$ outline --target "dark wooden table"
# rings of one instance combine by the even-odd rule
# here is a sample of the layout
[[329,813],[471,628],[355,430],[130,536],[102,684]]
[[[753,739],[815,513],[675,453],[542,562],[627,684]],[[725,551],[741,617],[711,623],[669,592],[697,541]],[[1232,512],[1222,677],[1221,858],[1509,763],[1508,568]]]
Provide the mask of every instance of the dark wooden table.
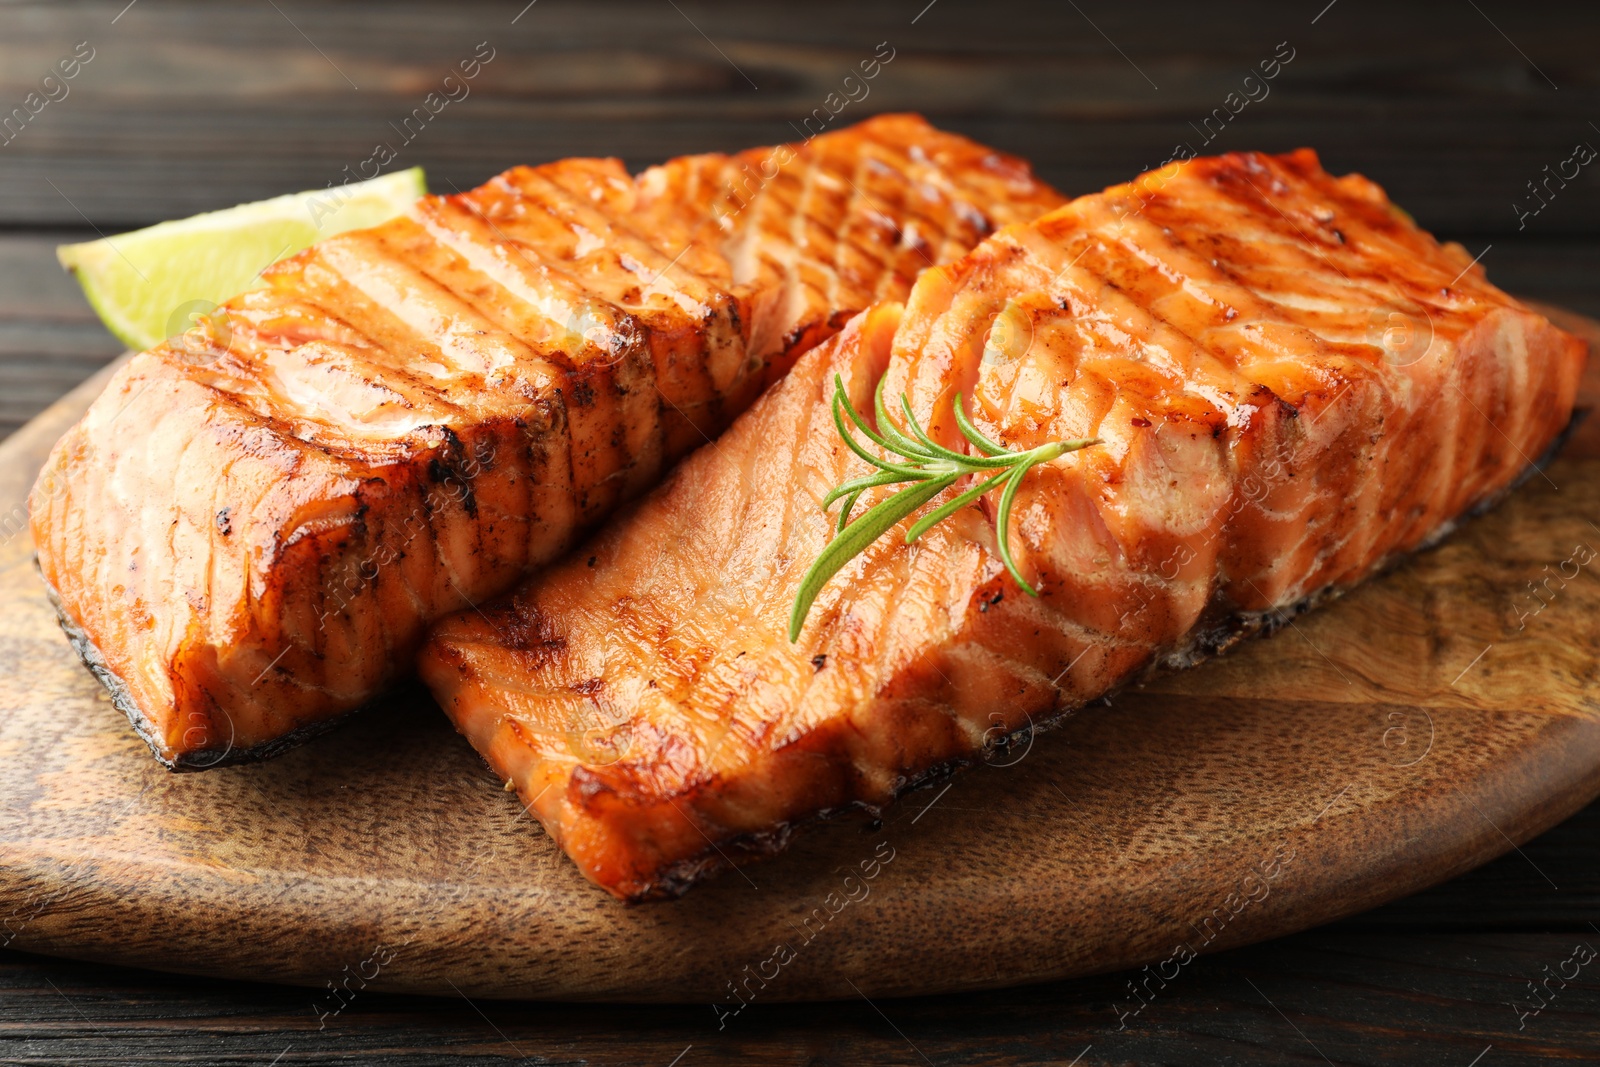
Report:
[[[1090,191],[1164,161],[1183,142],[1202,152],[1314,145],[1333,171],[1358,169],[1384,184],[1427,227],[1466,244],[1504,288],[1600,317],[1600,165],[1553,179],[1581,142],[1600,147],[1600,9],[1592,3],[1555,5],[1469,0],[1414,5],[1348,0],[1239,4],[1070,2],[1050,5],[963,0],[767,5],[690,0],[310,4],[260,0],[237,4],[115,0],[111,3],[0,4],[0,433],[7,433],[120,351],[52,260],[54,245],[342,179],[385,141],[399,147],[393,166],[425,165],[435,189],[467,188],[506,166],[575,154],[617,154],[636,167],[673,154],[785,140],[884,41],[895,57],[847,117],[904,108],[1033,159],[1043,175],[1070,193]],[[494,1004],[363,995],[321,1026],[310,991],[192,979],[0,952],[0,1063],[383,1063],[806,1064],[1419,1063],[1488,1067],[1553,1060],[1600,1062],[1600,961],[1563,983],[1556,975],[1580,946],[1600,947],[1600,804],[1517,852],[1447,885],[1331,927],[1201,960],[1135,1017],[1118,1017],[1132,999],[1126,974],[961,997],[755,1008],[720,1033],[711,1008]],[[451,104],[405,144],[394,128],[481,41],[494,51],[467,99]],[[92,56],[64,85],[40,80],[74,52]],[[2,123],[35,90],[52,99],[7,130]],[[1262,62],[1277,59],[1276,78],[1259,81]]]

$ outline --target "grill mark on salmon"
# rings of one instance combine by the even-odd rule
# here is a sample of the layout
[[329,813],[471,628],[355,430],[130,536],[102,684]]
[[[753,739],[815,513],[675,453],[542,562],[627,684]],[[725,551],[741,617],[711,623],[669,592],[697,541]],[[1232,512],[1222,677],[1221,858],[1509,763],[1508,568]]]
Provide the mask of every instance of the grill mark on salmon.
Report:
[[[857,214],[824,197],[798,201],[786,190],[851,170],[866,152],[885,164],[884,192],[937,185],[941,195],[918,207],[948,249],[971,249],[991,227],[1036,217],[1064,202],[1017,161],[903,115],[886,116],[797,145],[674,160],[632,178],[616,160],[574,160],[514,169],[463,195],[425,198],[394,222],[327,240],[265,272],[263,286],[225,303],[212,331],[162,345],[131,360],[45,463],[31,501],[39,565],[76,644],[163,762],[180,769],[218,765],[269,752],[366,702],[409,671],[428,623],[503,590],[571,545],[580,531],[656,482],[669,462],[716,434],[798,350],[822,340],[879,294],[907,294],[915,272],[865,253],[848,260],[849,279],[834,284],[844,250],[866,242]],[[800,269],[735,270],[745,260]],[[845,237],[830,244],[817,235],[836,226]],[[817,226],[795,214],[826,212]]]
[[[421,673],[459,730],[517,791],[589,880],[628,901],[675,896],[717,869],[779,851],[802,822],[846,807],[880,808],[905,790],[977,758],[994,738],[1044,725],[1154,668],[1187,666],[1369,577],[1499,498],[1570,420],[1586,347],[1490,284],[1461,248],[1434,242],[1361,176],[1330,177],[1307,150],[1279,157],[1243,154],[1188,161],[999,231],[962,260],[924,272],[904,306],[887,302],[857,317],[627,515],[503,600],[440,622],[420,654]],[[839,442],[829,407],[835,373],[864,412],[881,377],[947,447],[966,448],[949,412],[958,391],[981,432],[1017,451],[1055,440],[1098,437],[1102,443],[1035,468],[1023,482],[1010,518],[1014,558],[1040,598],[1023,595],[997,558],[992,497],[964,509],[908,547],[894,530],[849,563],[820,593],[797,643],[787,641],[787,617],[803,574],[832,536],[823,494],[870,469]],[[1392,336],[1394,314],[1426,337]]]

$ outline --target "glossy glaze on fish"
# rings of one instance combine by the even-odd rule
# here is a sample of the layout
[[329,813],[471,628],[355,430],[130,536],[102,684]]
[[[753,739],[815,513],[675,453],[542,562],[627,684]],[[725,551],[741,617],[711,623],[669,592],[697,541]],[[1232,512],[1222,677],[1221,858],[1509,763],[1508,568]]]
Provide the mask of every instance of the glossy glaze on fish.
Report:
[[[978,757],[985,745],[1080,706],[1156,665],[1182,666],[1371,575],[1505,490],[1568,424],[1586,348],[1490,284],[1459,246],[1437,244],[1362,177],[1331,178],[1308,150],[1279,157],[1238,154],[1178,164],[996,234],[963,260],[922,274],[905,308],[886,304],[854,320],[634,509],[506,600],[440,623],[422,652],[422,673],[459,729],[517,790],[586,876],[619,898],[674,896],[714,869],[782,849],[797,823],[848,806],[878,807],[918,782]],[[979,430],[1016,451],[1067,438],[1102,442],[1034,469],[1022,483],[1009,526],[1017,565],[1041,596],[1025,596],[997,559],[993,496],[967,507],[908,547],[900,526],[853,560],[824,589],[794,645],[785,630],[802,575],[832,536],[820,501],[832,486],[871,469],[840,442],[829,407],[836,373],[863,412],[881,375],[947,447],[968,449],[950,414],[958,392]]]
[[32,521],[41,567],[75,643],[164,763],[193,769],[262,754],[359,706],[408,671],[428,623],[501,591],[569,546],[578,532],[659,479],[665,464],[711,438],[795,357],[876,299],[903,297],[918,269],[959,256],[999,226],[1040,215],[1063,201],[1020,162],[906,116],[886,116],[800,144],[675,160],[631,178],[616,160],[577,159],[512,170],[463,195],[422,198],[404,218],[330,239],[269,269],[263,286],[232,300],[200,328],[133,359],[52,453],[33,492]]

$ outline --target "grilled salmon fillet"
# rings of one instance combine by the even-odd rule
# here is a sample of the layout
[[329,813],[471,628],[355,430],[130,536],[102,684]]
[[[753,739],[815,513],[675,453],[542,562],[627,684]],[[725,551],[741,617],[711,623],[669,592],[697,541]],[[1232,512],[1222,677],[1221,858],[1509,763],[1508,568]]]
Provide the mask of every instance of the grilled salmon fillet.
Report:
[[918,270],[959,257],[999,226],[1039,216],[1065,201],[1019,161],[900,114],[795,144],[674,160],[631,177],[616,160],[578,159],[510,170],[464,195],[424,197],[404,216],[374,229],[338,235],[269,269],[261,286],[230,301],[196,330],[134,358],[50,455],[30,499],[39,564],[74,643],[163,762],[185,769],[265,755],[357,707],[412,668],[416,649],[432,620],[500,592],[571,545],[579,531],[658,480],[666,464],[714,436],[799,354],[876,300],[903,298]]
[[[1330,177],[1305,149],[1285,156],[1238,154],[1179,163],[997,233],[963,260],[923,273],[904,308],[888,302],[859,316],[625,516],[505,600],[439,623],[421,653],[421,673],[458,728],[516,790],[588,878],[622,899],[675,896],[716,868],[780,850],[801,821],[850,806],[879,807],[906,789],[980,756],[984,746],[1089,702],[1156,665],[1185,666],[1369,576],[1507,490],[1569,423],[1586,346],[1492,286],[1460,247],[1436,243],[1362,176]],[[872,470],[842,444],[829,408],[837,374],[857,409],[868,413],[880,377],[947,448],[971,450],[952,422],[958,392],[978,430],[1014,451],[1081,437],[1101,442],[1033,469],[1022,482],[1008,526],[1017,567],[1040,596],[1026,596],[997,558],[994,497],[984,497],[907,546],[904,523],[854,559],[824,588],[795,644],[785,632],[803,573],[829,541],[834,521],[819,504],[831,487]]]

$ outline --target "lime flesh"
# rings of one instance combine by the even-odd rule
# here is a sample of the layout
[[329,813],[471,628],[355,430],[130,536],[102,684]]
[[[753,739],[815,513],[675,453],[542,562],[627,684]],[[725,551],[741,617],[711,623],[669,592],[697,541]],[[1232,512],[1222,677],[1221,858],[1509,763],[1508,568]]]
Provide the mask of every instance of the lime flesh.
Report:
[[86,243],[58,247],[58,260],[77,278],[93,308],[110,331],[131,348],[143,350],[192,327],[194,316],[254,285],[265,267],[335,233],[377,225],[404,212],[426,190],[422,168],[413,168],[363,182],[293,194],[159,224],[145,229]]

